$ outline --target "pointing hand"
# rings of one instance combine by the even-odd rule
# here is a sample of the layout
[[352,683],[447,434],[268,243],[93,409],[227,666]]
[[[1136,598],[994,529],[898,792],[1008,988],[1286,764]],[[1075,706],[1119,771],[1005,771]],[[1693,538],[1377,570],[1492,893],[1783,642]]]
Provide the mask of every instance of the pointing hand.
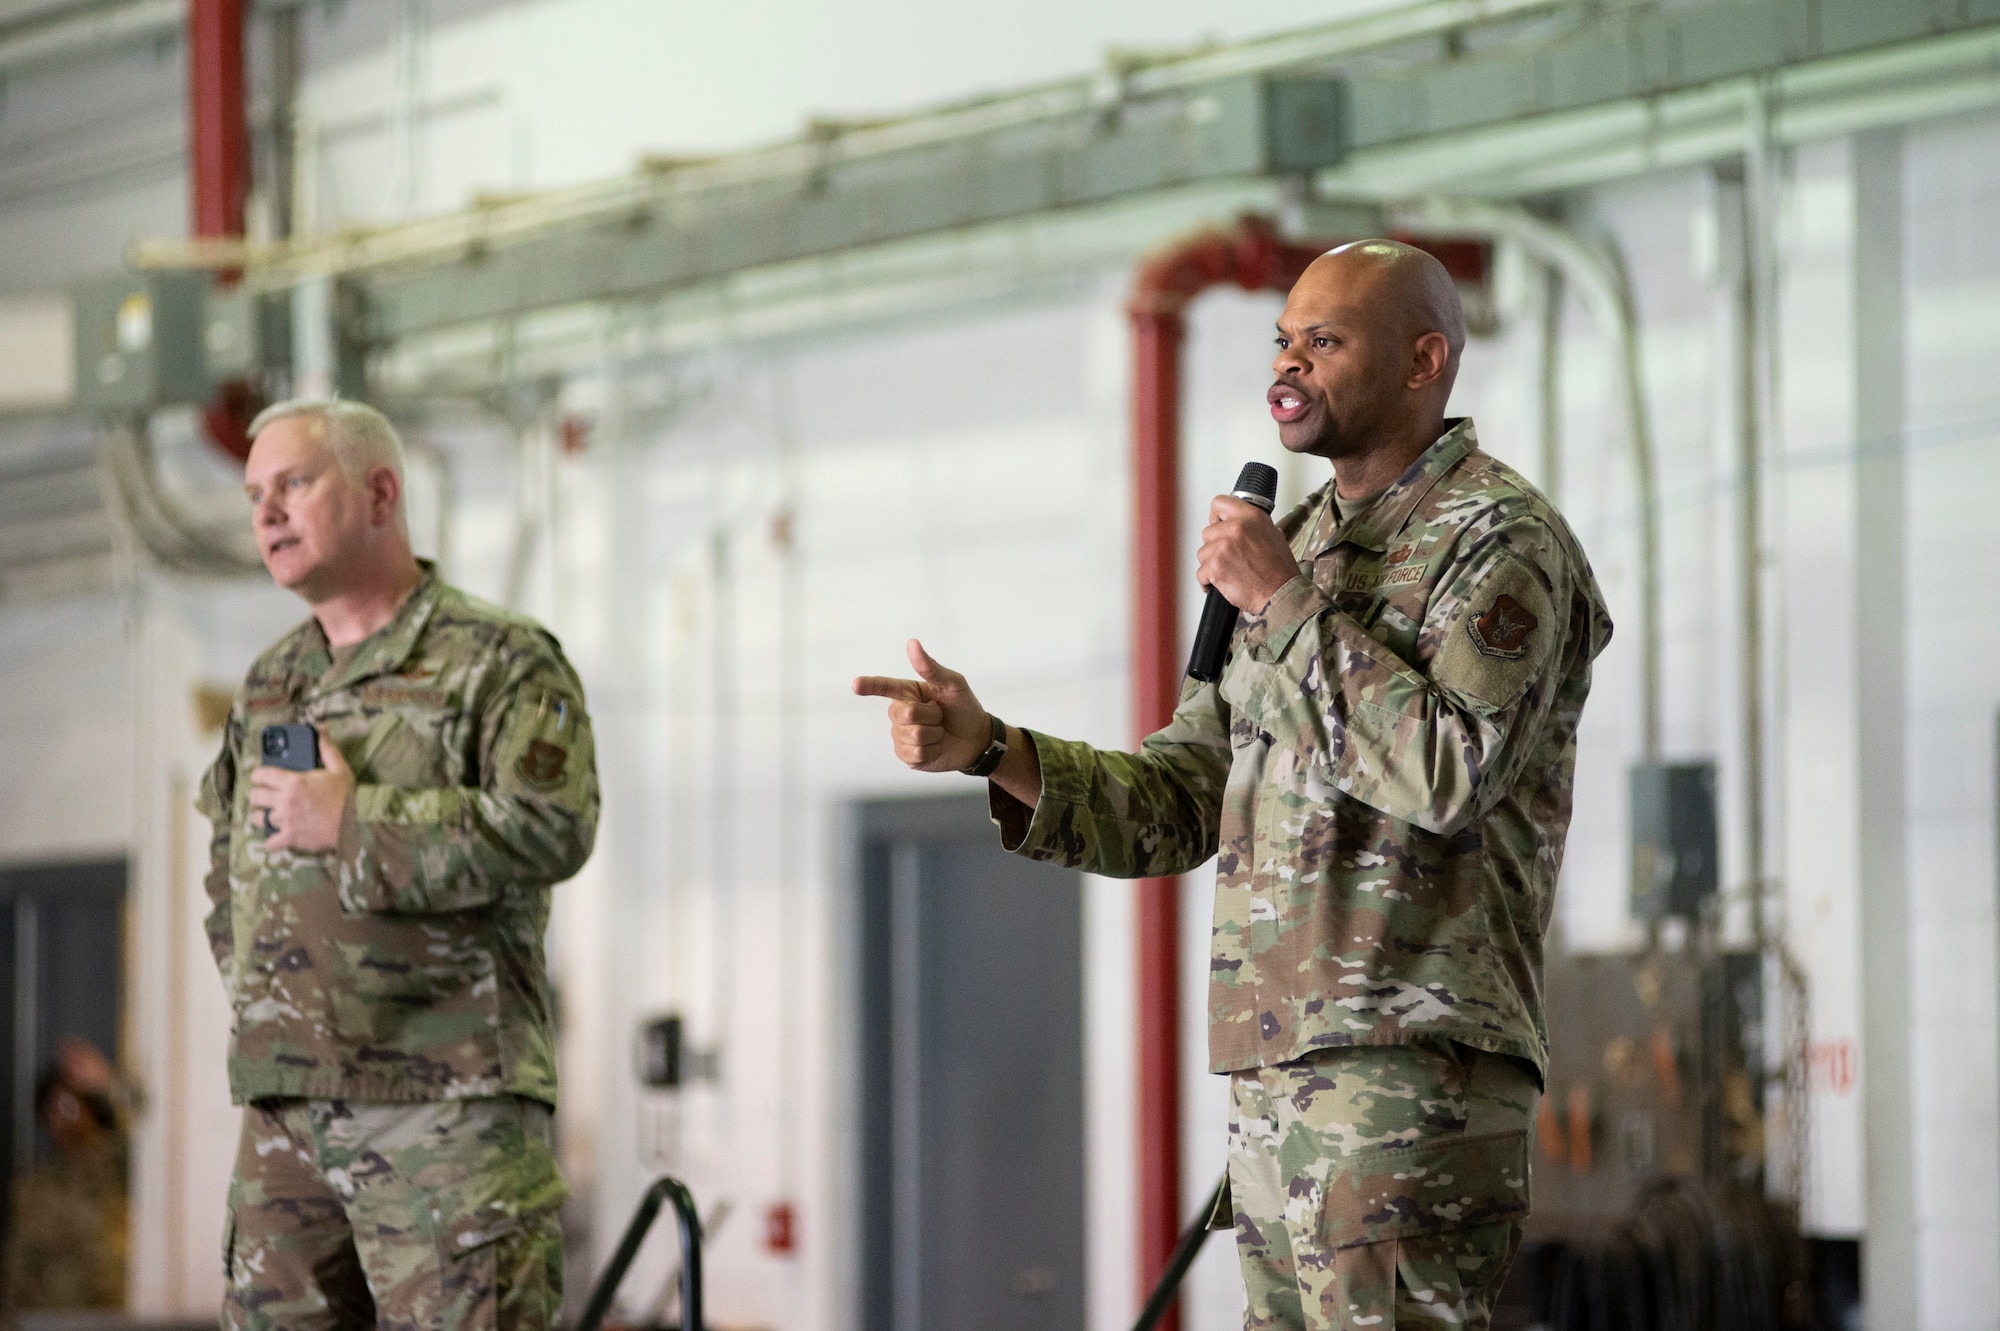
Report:
[[857,695],[887,698],[892,742],[896,755],[912,769],[929,772],[957,771],[971,764],[990,745],[991,720],[961,675],[933,660],[916,638],[907,642],[907,654],[918,680],[879,676],[856,677],[852,688]]

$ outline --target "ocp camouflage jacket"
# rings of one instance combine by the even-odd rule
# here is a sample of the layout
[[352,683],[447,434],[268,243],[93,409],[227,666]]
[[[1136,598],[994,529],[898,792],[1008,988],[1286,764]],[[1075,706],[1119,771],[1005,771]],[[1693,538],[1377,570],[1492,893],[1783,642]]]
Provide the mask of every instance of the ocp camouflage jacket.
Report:
[[1342,522],[1326,487],[1280,521],[1301,568],[1259,614],[1241,616],[1229,662],[1216,685],[1187,684],[1171,724],[1125,755],[1034,733],[1042,771],[1042,796],[1033,811],[993,787],[994,812],[1009,850],[1121,878],[1180,875],[1219,852],[1209,998],[1211,1069],[1220,1072],[1286,1062],[1320,1047],[1441,1038],[1547,1065],[1540,986],[1542,948],[1571,814],[1576,732],[1595,660],[1612,627],[1584,554],[1560,514],[1514,471],[1479,450],[1471,421],[1459,420],[1384,493]]
[[[236,1102],[281,1095],[409,1102],[515,1093],[554,1103],[556,1086],[553,1016],[543,945],[551,885],[574,874],[591,852],[598,812],[594,748],[580,684],[550,633],[445,584],[430,567],[393,621],[372,635],[337,672],[320,626],[310,618],[257,660],[234,699],[220,755],[208,773],[197,807],[214,823],[206,929],[234,1009],[229,1072]],[[337,852],[266,852],[264,831],[246,799],[264,725],[300,721],[324,725],[358,781]]]

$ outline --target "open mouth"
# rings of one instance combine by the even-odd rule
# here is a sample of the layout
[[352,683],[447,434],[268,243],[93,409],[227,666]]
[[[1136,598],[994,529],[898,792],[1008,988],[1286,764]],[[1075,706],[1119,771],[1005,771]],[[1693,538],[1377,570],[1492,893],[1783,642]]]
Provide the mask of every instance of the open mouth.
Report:
[[265,547],[265,554],[266,558],[274,557],[284,551],[299,545],[299,538],[286,536],[279,538]]
[[1301,391],[1285,383],[1273,384],[1267,395],[1270,413],[1274,420],[1281,424],[1291,423],[1305,416],[1311,409],[1309,401]]

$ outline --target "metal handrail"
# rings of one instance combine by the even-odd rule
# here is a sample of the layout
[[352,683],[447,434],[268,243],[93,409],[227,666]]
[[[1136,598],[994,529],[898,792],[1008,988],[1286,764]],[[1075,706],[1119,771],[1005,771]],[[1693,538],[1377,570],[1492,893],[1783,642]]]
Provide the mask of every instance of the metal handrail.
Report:
[[1134,1326],[1132,1331],[1151,1331],[1164,1315],[1178,1293],[1180,1285],[1210,1233],[1209,1223],[1228,1185],[1228,1176],[1225,1172],[1192,1222],[1183,1232],[1168,1264]]
[[703,1331],[701,1251],[701,1225],[692,1192],[678,1180],[664,1175],[648,1189],[625,1232],[614,1255],[595,1286],[575,1331],[598,1331],[616,1293],[666,1200],[672,1200],[676,1214],[681,1246],[681,1331]]

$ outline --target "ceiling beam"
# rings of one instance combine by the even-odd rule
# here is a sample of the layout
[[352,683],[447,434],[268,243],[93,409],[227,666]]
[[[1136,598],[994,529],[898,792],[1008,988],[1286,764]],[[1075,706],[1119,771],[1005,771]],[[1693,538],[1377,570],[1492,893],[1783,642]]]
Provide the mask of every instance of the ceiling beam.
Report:
[[[1728,88],[1758,79],[1798,82],[1801,106],[1836,99],[1882,61],[1888,80],[1905,77],[1897,52],[1941,49],[1955,38],[2000,37],[2000,0],[1716,0],[1703,5],[1609,7],[1570,24],[1538,24],[1476,53],[1309,75],[1243,73],[1200,83],[1154,79],[1151,93],[1122,88],[1100,106],[1052,99],[1041,109],[926,123],[920,118],[703,163],[665,166],[650,179],[576,198],[572,211],[510,236],[502,225],[531,213],[500,211],[492,238],[481,236],[476,213],[454,219],[458,242],[398,256],[391,236],[363,242],[347,269],[366,313],[366,338],[380,345],[439,328],[569,304],[658,294],[773,265],[1234,179],[1314,174],[1336,191],[1385,197],[1458,183],[1503,196],[1588,182],[1563,169],[1570,156],[1593,172],[1643,164],[1626,143],[1661,130],[1663,113],[1687,122],[1682,152],[1711,157],[1738,149],[1743,98]],[[1968,46],[1971,80],[1992,82],[1989,56]],[[1489,139],[1507,150],[1492,156],[1478,146]]]

